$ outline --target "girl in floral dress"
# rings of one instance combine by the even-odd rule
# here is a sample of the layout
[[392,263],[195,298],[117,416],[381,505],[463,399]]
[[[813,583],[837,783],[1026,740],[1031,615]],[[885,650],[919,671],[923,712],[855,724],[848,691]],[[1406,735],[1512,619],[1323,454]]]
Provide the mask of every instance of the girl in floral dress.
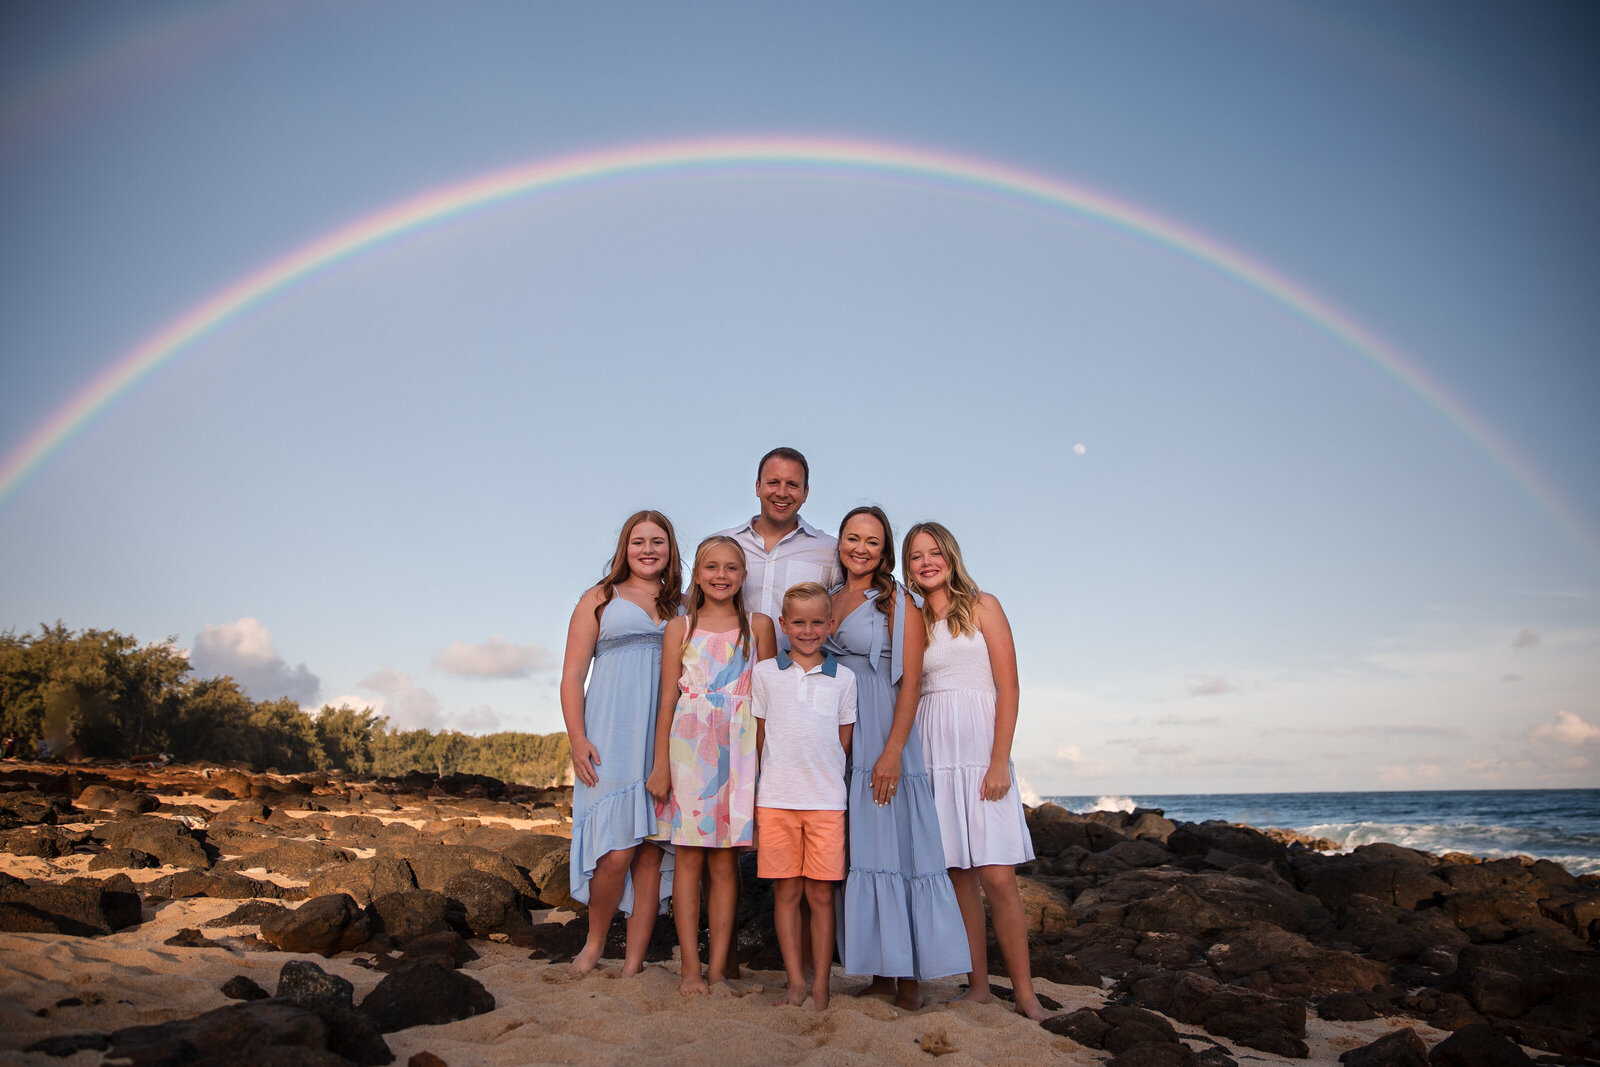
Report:
[[[727,978],[738,887],[737,850],[755,844],[756,728],[750,705],[751,671],[755,662],[776,655],[775,629],[769,617],[745,611],[742,589],[747,565],[742,547],[730,537],[716,535],[700,543],[695,555],[687,615],[668,622],[663,641],[661,698],[653,768],[646,785],[657,801],[658,839],[675,848],[673,906],[680,947],[682,995],[704,993]],[[701,971],[698,923],[702,870],[708,876],[709,951],[705,975]]]

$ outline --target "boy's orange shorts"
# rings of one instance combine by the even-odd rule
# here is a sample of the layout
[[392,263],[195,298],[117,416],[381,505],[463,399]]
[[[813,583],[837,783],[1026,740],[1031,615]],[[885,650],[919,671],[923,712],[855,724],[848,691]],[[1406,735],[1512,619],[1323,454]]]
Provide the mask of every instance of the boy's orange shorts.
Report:
[[758,876],[770,879],[801,877],[821,881],[836,881],[844,879],[846,871],[845,810],[793,810],[758,806],[756,810],[758,841]]

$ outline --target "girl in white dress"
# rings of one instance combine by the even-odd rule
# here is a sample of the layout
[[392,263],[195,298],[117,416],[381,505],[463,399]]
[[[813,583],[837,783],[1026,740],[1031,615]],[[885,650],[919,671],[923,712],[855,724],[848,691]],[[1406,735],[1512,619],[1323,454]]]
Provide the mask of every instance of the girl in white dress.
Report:
[[990,1002],[983,895],[988,898],[996,939],[1012,982],[1017,1012],[1039,1021],[1048,1016],[1032,988],[1025,921],[1014,867],[1035,857],[1010,758],[1020,686],[1010,626],[997,598],[980,590],[964,569],[957,542],[943,525],[926,521],[910,528],[903,543],[903,573],[907,586],[924,598],[922,611],[928,639],[922,666],[922,688],[916,718],[934,793],[949,876],[955,888],[972,959],[968,990],[958,1000]]

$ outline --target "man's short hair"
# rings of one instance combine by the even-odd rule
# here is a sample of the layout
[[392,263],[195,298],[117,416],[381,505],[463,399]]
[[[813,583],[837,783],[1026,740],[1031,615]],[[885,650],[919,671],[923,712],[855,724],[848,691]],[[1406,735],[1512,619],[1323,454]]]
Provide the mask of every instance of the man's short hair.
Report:
[[782,601],[781,614],[788,618],[790,601],[796,602],[819,598],[831,603],[831,599],[826,588],[818,582],[808,581],[793,585],[786,590]]
[[776,447],[763,456],[758,464],[757,483],[760,483],[766,462],[771,459],[777,458],[797,463],[802,467],[804,480],[802,488],[809,488],[809,465],[804,455],[796,449],[788,447]]

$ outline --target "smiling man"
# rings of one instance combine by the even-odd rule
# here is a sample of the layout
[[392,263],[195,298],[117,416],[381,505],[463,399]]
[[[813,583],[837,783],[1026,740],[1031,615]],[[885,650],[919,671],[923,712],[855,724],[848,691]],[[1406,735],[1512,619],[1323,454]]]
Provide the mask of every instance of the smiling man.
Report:
[[781,447],[769,451],[759,462],[756,489],[760,512],[744,524],[721,532],[739,542],[746,552],[748,571],[744,587],[747,610],[779,618],[786,589],[803,582],[817,582],[830,590],[842,582],[836,539],[808,524],[799,514],[809,492],[809,466],[803,454],[793,448]]

